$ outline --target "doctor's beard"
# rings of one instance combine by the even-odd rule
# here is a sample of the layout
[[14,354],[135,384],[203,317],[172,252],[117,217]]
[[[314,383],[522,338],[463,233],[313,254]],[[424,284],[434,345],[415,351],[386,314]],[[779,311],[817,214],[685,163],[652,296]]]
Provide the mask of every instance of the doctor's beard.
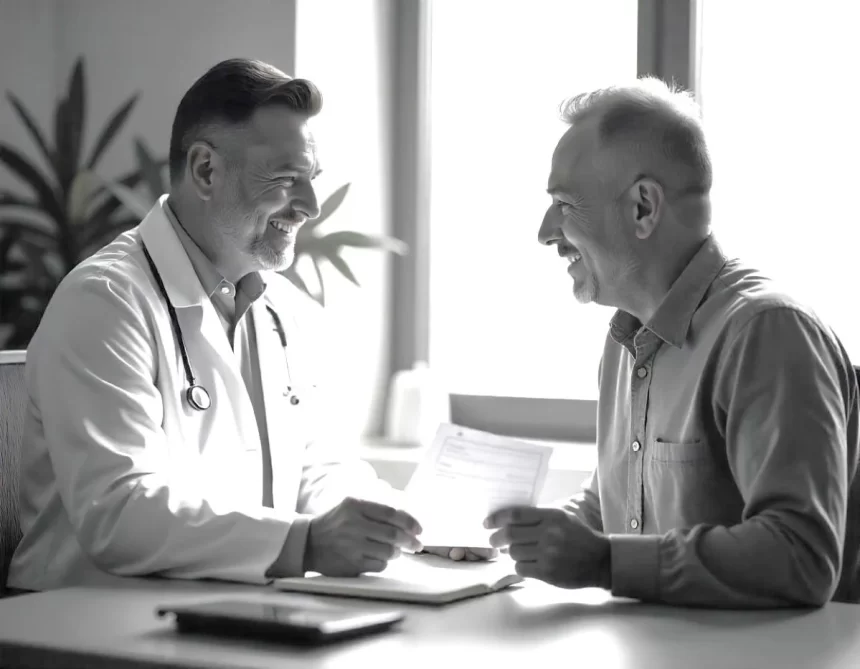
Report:
[[237,206],[223,213],[219,226],[222,238],[222,247],[231,247],[233,253],[238,252],[251,259],[258,270],[282,271],[288,269],[295,259],[295,244],[297,229],[291,234],[287,235],[272,228],[268,221],[268,217],[256,211],[249,213]]
[[280,249],[276,248],[271,241],[267,239],[268,230],[261,236],[255,237],[248,248],[248,252],[255,260],[259,265],[265,269],[273,271],[283,271],[289,268],[295,260],[295,238],[293,235],[286,244]]

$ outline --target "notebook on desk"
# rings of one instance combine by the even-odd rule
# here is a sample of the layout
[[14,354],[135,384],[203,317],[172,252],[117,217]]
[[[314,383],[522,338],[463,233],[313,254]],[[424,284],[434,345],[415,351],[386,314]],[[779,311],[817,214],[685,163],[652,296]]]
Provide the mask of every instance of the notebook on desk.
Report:
[[457,562],[433,555],[404,555],[390,563],[383,572],[365,574],[352,578],[311,575],[304,577],[276,579],[272,585],[279,590],[293,592],[440,605],[499,591],[524,580],[514,572],[514,564],[508,557],[486,562]]

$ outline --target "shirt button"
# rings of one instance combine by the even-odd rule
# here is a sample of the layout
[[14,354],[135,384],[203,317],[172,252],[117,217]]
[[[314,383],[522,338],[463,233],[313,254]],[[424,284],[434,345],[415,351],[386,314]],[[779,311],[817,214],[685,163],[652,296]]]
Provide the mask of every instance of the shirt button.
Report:
[[639,441],[634,441],[631,446],[633,451],[636,452],[640,451],[641,445]]
[[637,376],[641,379],[646,377],[648,373],[647,369],[644,367],[639,367],[637,371]]
[[224,295],[229,295],[231,291],[230,287],[226,285],[222,285],[219,289],[220,293]]
[[630,525],[633,530],[638,529],[639,525],[639,521],[635,518],[630,521]]

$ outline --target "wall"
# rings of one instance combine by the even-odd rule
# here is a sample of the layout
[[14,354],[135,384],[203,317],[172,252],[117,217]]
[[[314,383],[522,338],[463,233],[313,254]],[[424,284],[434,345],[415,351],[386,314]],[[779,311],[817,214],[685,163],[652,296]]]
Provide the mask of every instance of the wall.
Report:
[[292,0],[185,0],[58,0],[57,19],[61,27],[56,44],[58,62],[63,64],[62,76],[67,76],[68,69],[79,53],[85,57],[88,71],[89,116],[87,137],[91,143],[109,114],[137,90],[141,95],[124,135],[104,157],[103,172],[116,175],[135,166],[131,138],[139,133],[155,153],[167,156],[172,118],[183,93],[210,66],[225,58],[243,56],[260,58],[291,74],[294,67],[295,4]]
[[[30,140],[26,131],[6,98],[6,92],[11,91],[21,100],[41,127],[46,130],[53,124],[52,112],[57,80],[55,51],[53,47],[56,25],[56,0],[0,0],[0,98],[0,141],[14,146],[40,167],[44,166],[41,156]],[[0,189],[19,188],[19,183],[0,165]]]

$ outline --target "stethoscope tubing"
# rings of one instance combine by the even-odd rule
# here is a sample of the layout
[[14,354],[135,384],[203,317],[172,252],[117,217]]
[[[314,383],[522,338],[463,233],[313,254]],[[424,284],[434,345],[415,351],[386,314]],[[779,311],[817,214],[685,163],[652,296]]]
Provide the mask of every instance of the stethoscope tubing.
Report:
[[[159,290],[165,302],[171,322],[171,326],[179,348],[188,385],[185,395],[186,400],[191,407],[199,411],[206,411],[211,405],[211,398],[207,390],[201,385],[197,384],[190,361],[184,339],[175,309],[169,297],[160,274],[145,244],[141,243],[142,249]],[[267,304],[266,309],[272,317],[286,356],[286,335],[280,318],[275,310]],[[288,386],[291,404],[295,405],[299,404],[299,398],[292,393],[292,387]],[[290,376],[289,363],[287,358],[287,371]]]

